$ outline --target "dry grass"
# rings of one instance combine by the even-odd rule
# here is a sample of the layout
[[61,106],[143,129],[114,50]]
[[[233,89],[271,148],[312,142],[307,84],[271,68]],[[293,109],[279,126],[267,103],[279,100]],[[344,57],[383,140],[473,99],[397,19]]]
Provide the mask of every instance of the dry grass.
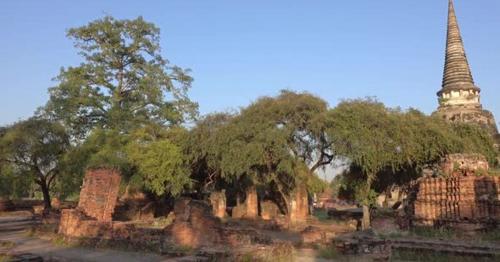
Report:
[[327,259],[331,260],[338,259],[340,254],[338,252],[334,246],[332,245],[326,245],[328,246],[319,247],[317,251],[318,253],[318,257],[320,258]]
[[293,246],[289,243],[279,243],[262,250],[257,250],[243,254],[236,258],[235,261],[242,262],[248,262],[252,261],[263,262],[283,262],[294,261],[294,256],[295,250]]

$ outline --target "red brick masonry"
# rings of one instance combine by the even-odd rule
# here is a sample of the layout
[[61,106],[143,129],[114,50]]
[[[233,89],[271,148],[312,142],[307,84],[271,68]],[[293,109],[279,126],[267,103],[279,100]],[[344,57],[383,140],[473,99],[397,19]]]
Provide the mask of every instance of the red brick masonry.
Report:
[[88,170],[85,176],[80,194],[80,200],[76,209],[63,209],[61,212],[61,218],[59,228],[59,233],[73,237],[87,237],[91,238],[100,236],[115,237],[114,234],[120,234],[122,228],[130,225],[118,224],[112,222],[112,217],[116,205],[121,177],[118,171],[109,169]]
[[80,198],[78,208],[86,215],[100,221],[111,221],[114,210],[116,205],[121,178],[118,171],[110,169],[96,169],[96,170],[88,170],[85,176],[80,194]]
[[475,222],[500,221],[500,178],[489,176],[456,176],[447,178],[428,178],[421,180],[418,186],[417,198],[414,204],[414,210],[415,220],[426,225],[434,225],[441,222]]

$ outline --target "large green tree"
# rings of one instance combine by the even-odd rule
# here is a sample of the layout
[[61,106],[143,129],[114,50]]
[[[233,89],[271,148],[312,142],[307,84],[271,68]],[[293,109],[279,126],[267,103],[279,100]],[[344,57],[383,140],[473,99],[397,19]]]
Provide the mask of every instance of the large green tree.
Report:
[[36,184],[40,186],[43,196],[45,208],[49,209],[51,205],[50,190],[61,171],[61,160],[69,147],[69,140],[65,130],[60,124],[41,119],[31,118],[31,119],[17,123],[7,129],[5,133],[0,139],[0,159],[3,169],[7,166],[18,175],[27,176],[31,177]]
[[317,169],[330,163],[334,157],[329,150],[329,143],[326,138],[324,120],[327,110],[327,104],[321,98],[305,93],[297,93],[289,91],[282,91],[278,97],[262,97],[237,114],[217,114],[211,115],[198,122],[196,126],[190,133],[189,145],[187,152],[190,157],[196,179],[206,186],[215,186],[217,181],[224,181],[230,184],[232,189],[239,188],[242,192],[246,187],[258,185],[278,195],[279,200],[286,211],[289,194],[298,186],[318,184],[314,174]]
[[495,159],[495,151],[491,137],[483,130],[476,126],[464,124],[449,124],[438,118],[426,116],[416,110],[412,109],[405,111],[385,107],[382,103],[369,99],[365,100],[359,99],[342,102],[328,113],[328,134],[332,144],[332,149],[338,157],[346,159],[352,168],[344,180],[354,193],[356,198],[363,206],[364,211],[363,228],[370,226],[369,205],[373,203],[376,195],[393,184],[406,183],[420,175],[423,168],[439,162],[442,157],[451,153],[480,153],[484,155],[493,163]]
[[166,129],[162,127],[149,125],[143,128],[139,128],[128,134],[121,134],[115,130],[94,129],[82,144],[72,148],[63,159],[64,175],[62,180],[71,185],[80,185],[84,170],[95,168],[112,168],[120,171],[124,183],[129,190],[150,192],[156,197],[171,196],[177,196],[191,186],[191,179],[189,175],[186,159],[182,152],[181,142],[188,132],[181,128],[174,128]]
[[57,78],[58,85],[49,89],[50,99],[42,112],[64,123],[77,138],[85,138],[93,128],[116,129],[122,133],[147,124],[153,123],[165,126],[177,125],[197,115],[197,105],[188,98],[187,93],[191,86],[192,78],[188,71],[171,64],[161,55],[159,29],[154,24],[144,21],[142,17],[131,20],[119,20],[107,16],[80,27],[70,29],[67,34],[74,42],[84,60],[79,66],[63,68]]
[[400,144],[394,140],[391,131],[394,131],[394,119],[389,118],[389,114],[383,104],[361,101],[356,101],[340,103],[335,109],[331,111],[329,117],[331,128],[329,132],[336,154],[345,157],[351,162],[360,167],[364,177],[358,185],[357,192],[357,196],[363,205],[363,227],[366,228],[370,224],[368,207],[374,196],[372,189],[372,185],[378,172],[389,166],[394,167],[398,164],[398,153]]
[[309,173],[313,174],[317,169],[325,166],[331,163],[334,157],[331,151],[331,144],[326,133],[327,126],[326,119],[328,108],[328,104],[321,98],[308,93],[298,93],[286,90],[282,90],[280,94],[276,97],[265,97],[261,98],[242,111],[241,115],[247,122],[258,123],[268,129],[274,130],[280,134],[286,142],[286,146],[291,153],[293,158],[304,163],[309,168]]

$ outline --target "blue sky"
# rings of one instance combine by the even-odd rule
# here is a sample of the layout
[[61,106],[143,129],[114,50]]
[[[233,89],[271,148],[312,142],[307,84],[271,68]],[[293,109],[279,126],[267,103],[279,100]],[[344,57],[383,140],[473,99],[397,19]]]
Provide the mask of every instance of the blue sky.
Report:
[[[65,37],[65,29],[83,25],[106,14],[121,18],[134,18],[140,15],[161,28],[162,52],[172,63],[192,69],[195,80],[191,94],[193,100],[199,102],[201,113],[237,109],[264,95],[276,95],[280,89],[307,91],[320,96],[334,106],[342,99],[374,96],[389,106],[414,107],[430,114],[437,106],[436,91],[440,90],[444,58],[447,0],[430,0],[408,1],[397,0],[301,1],[283,0],[223,1],[181,0],[155,1],[93,0],[79,1],[1,0],[0,5],[0,126],[28,117],[48,100],[47,88],[56,84],[51,79],[57,75],[61,67],[78,64],[81,60],[69,39]],[[500,114],[500,0],[455,1],[456,9],[469,59],[477,85],[481,86],[483,105],[494,113],[499,122]]]

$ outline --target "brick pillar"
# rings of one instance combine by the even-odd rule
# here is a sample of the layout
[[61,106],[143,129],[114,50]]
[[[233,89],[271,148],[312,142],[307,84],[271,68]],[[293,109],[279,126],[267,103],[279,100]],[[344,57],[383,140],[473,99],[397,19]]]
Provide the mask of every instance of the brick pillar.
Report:
[[225,190],[218,192],[212,192],[210,195],[210,200],[214,216],[221,218],[224,218],[226,215],[226,201]]
[[290,222],[294,223],[297,222],[301,222],[306,221],[309,215],[309,209],[308,194],[305,185],[299,185],[291,196],[289,209],[289,214]]
[[258,199],[257,192],[255,186],[253,186],[247,190],[246,195],[245,205],[246,207],[246,213],[245,217],[248,218],[257,218],[258,214]]

